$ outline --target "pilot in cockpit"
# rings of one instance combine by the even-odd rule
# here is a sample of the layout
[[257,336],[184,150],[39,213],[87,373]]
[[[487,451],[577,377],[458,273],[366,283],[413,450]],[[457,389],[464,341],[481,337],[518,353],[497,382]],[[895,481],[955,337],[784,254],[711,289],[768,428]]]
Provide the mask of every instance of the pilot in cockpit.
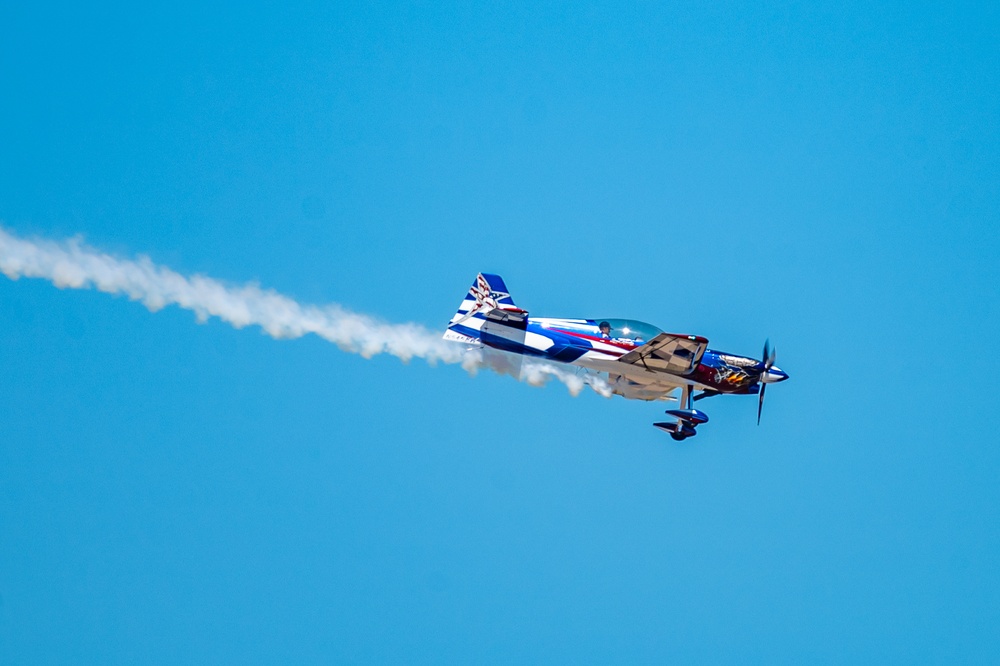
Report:
[[611,328],[609,322],[605,321],[601,321],[599,325],[599,329],[601,334],[601,337],[605,339],[610,339],[610,334]]

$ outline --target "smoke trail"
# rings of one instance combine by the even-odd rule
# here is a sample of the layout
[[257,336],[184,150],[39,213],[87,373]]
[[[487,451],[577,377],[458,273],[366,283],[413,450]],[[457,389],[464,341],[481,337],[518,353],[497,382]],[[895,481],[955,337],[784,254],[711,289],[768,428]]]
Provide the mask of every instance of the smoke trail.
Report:
[[300,304],[288,297],[252,284],[236,286],[198,275],[186,277],[143,256],[131,260],[118,258],[88,247],[78,237],[62,241],[26,240],[0,228],[0,270],[13,281],[23,277],[47,279],[60,288],[93,289],[112,294],[123,294],[154,312],[168,305],[174,305],[194,312],[201,323],[213,315],[237,328],[256,325],[273,338],[295,338],[312,333],[337,345],[342,349],[368,358],[385,352],[406,361],[416,357],[435,363],[462,364],[471,374],[483,367],[505,374],[511,374],[533,385],[542,385],[550,378],[558,379],[576,396],[586,384],[607,397],[611,393],[607,383],[596,376],[580,376],[554,364],[536,360],[525,361],[516,374],[515,364],[508,354],[464,349],[462,345],[443,340],[440,334],[417,324],[390,324],[369,316],[350,311],[336,304],[320,306]]

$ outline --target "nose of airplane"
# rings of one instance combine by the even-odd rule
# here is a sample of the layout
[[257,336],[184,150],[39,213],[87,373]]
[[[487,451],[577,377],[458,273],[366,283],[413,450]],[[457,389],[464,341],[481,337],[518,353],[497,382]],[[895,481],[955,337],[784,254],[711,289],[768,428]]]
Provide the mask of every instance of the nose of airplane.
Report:
[[776,366],[772,366],[768,371],[761,376],[761,382],[766,383],[777,383],[788,379],[789,375]]

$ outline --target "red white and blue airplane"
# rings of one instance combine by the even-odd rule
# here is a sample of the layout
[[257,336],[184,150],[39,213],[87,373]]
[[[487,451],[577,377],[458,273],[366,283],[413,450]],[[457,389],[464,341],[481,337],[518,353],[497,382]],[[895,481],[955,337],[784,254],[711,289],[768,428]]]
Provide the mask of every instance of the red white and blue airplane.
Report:
[[758,395],[758,426],[767,384],[788,380],[788,375],[775,365],[775,353],[765,341],[762,360],[707,349],[706,337],[667,333],[652,325],[638,321],[612,318],[584,319],[538,318],[515,305],[502,278],[497,275],[480,273],[444,333],[445,339],[470,345],[577,366],[604,376],[613,392],[629,399],[654,400],[672,400],[674,391],[680,390],[680,409],[665,410],[674,420],[653,424],[679,441],[695,435],[697,426],[707,422],[709,416],[693,407],[693,401],[721,394]]

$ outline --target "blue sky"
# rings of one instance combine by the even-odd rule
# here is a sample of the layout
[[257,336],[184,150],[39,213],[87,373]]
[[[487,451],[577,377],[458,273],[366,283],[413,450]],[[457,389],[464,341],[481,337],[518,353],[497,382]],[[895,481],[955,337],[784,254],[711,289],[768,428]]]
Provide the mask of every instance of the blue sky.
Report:
[[334,302],[393,321],[443,328],[478,270],[501,273],[519,305],[543,316],[626,316],[709,338],[713,348],[754,355],[769,336],[791,381],[771,388],[760,428],[753,397],[701,402],[713,420],[681,446],[650,426],[664,406],[528,386],[504,377],[382,356],[365,361],[315,337],[281,341],[171,307],[155,314],[123,298],[0,277],[0,656],[4,663],[544,662],[609,663],[995,662],[1000,602],[1000,454],[993,354],[1000,332],[1000,131],[998,9],[985,3],[726,4],[714,6],[387,4],[121,4],[11,6],[0,24],[0,224],[21,236],[83,236],[94,247],[237,283],[254,281],[308,303]]

